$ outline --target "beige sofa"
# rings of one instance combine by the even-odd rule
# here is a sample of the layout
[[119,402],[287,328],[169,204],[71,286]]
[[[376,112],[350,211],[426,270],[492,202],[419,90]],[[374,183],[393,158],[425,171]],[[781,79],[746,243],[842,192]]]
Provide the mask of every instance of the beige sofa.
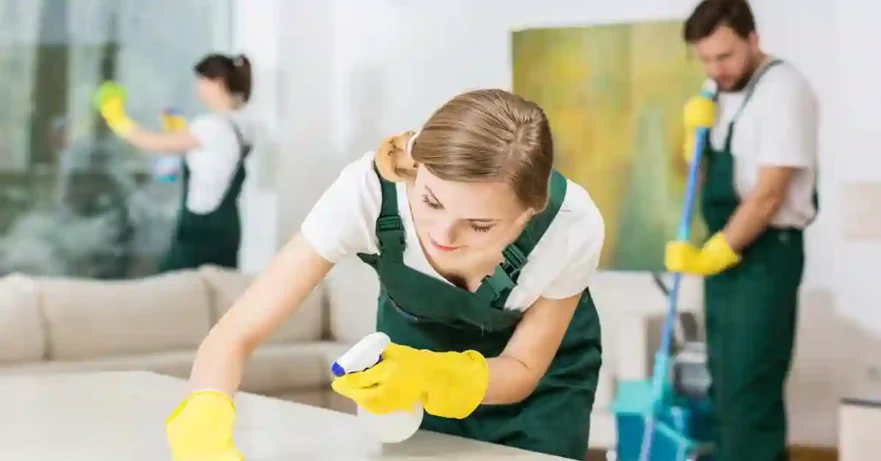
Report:
[[[197,348],[213,324],[252,281],[252,276],[205,266],[198,271],[184,271],[133,281],[115,282],[27,277],[16,274],[0,279],[0,374],[39,373],[91,370],[145,369],[179,377],[187,377]],[[259,348],[247,366],[242,387],[248,391],[342,411],[353,411],[353,404],[330,391],[330,363],[350,345],[373,330],[378,284],[372,269],[354,259],[339,264],[309,298],[303,307],[264,345]],[[615,439],[614,420],[609,412],[616,380],[644,378],[650,366],[651,320],[666,307],[665,298],[646,274],[599,274],[592,288],[603,326],[604,360],[592,424],[591,447],[611,447]]]

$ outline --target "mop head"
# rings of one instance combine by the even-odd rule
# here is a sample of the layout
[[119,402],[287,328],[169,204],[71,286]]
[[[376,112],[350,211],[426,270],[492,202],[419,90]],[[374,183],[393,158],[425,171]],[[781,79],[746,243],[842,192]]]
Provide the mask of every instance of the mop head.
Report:
[[682,409],[674,405],[667,406],[659,411],[655,409],[657,405],[653,396],[651,380],[619,382],[614,405],[618,437],[617,461],[638,461],[643,444],[646,426],[654,417],[654,429],[651,433],[651,450],[649,460],[675,461],[686,458],[678,456],[679,453],[689,453],[697,444],[671,423],[680,422],[685,419]]
[[654,418],[654,429],[651,433],[651,449],[648,459],[652,461],[685,461],[691,454],[701,450],[704,445],[711,440],[709,416],[709,409],[700,402],[674,395],[671,390],[659,401],[653,396],[652,380],[626,381],[618,384],[614,406],[618,436],[617,453],[617,461],[638,461],[643,446],[646,426]]

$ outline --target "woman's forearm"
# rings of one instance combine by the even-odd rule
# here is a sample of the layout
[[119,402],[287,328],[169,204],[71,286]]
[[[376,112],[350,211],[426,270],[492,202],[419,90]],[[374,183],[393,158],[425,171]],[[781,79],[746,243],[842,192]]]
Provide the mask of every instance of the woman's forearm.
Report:
[[199,348],[197,356],[191,371],[190,384],[192,392],[209,389],[218,390],[232,397],[240,387],[244,366],[251,355],[243,346],[209,335]]
[[522,362],[510,357],[501,356],[487,360],[489,367],[489,383],[482,404],[489,405],[502,405],[520,402],[531,394],[537,386],[541,376],[531,370]]
[[212,329],[200,347],[191,374],[190,382],[193,390],[212,389],[222,391],[230,396],[238,390],[245,365],[254,350],[262,344],[282,325],[292,316],[312,291],[331,269],[333,264],[318,255],[302,235],[297,234],[273,260],[268,267],[251,285]]
[[153,132],[136,125],[128,132],[125,134],[124,139],[144,152],[152,154],[171,155],[183,155],[187,152],[200,146],[199,142],[193,135],[186,131],[171,133],[163,133]]
[[488,359],[489,379],[487,390],[482,403],[492,405],[517,403],[527,398],[536,388],[548,369],[559,348],[580,299],[580,293],[567,298],[561,299],[540,298],[528,309],[502,354],[498,357]]

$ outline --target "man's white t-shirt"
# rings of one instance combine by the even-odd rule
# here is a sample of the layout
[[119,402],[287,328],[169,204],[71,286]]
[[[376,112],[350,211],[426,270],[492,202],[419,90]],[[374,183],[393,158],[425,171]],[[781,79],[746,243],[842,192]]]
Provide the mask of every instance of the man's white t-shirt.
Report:
[[[731,148],[735,161],[735,188],[741,199],[749,195],[756,185],[760,167],[789,167],[797,169],[793,176],[784,202],[770,221],[771,226],[803,228],[813,219],[817,211],[813,203],[818,157],[818,139],[819,117],[817,98],[806,78],[790,64],[783,62],[768,69],[757,82],[752,95],[735,122]],[[716,125],[711,131],[711,143],[715,149],[723,149],[729,125],[743,104],[745,93],[741,92],[720,92],[718,96],[718,117]]]
[[[505,309],[526,310],[540,297],[552,299],[561,299],[573,296],[585,290],[597,268],[604,239],[604,221],[586,189],[568,180],[566,195],[558,214],[528,258],[527,264],[523,267],[517,284],[506,301]],[[373,167],[375,152],[369,152],[347,166],[314,206],[302,224],[301,232],[321,256],[332,262],[361,253],[378,254],[378,245],[375,230],[375,223],[380,211],[382,200],[380,181]],[[396,187],[399,212],[405,228],[407,245],[403,257],[404,263],[411,268],[450,284],[431,267],[418,242],[404,183],[397,183]]]
[[[242,151],[242,141],[248,145],[253,144],[254,128],[246,108],[222,114],[216,113],[204,114],[196,117],[189,123],[189,131],[200,143],[200,147],[185,154],[185,160],[191,171],[186,207],[189,211],[199,214],[207,214],[218,207],[230,185],[239,163]],[[240,142],[233,127],[234,123],[243,138]]]

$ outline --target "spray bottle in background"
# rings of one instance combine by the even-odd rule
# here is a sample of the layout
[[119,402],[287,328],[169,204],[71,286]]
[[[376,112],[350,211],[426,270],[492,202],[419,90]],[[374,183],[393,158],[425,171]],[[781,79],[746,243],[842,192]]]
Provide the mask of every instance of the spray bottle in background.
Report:
[[[154,165],[154,176],[158,181],[168,183],[174,182],[180,177],[181,163],[181,157],[173,155],[162,156],[155,160]],[[166,108],[161,112],[160,116],[162,127],[165,132],[179,132],[186,129],[186,120],[181,111],[174,108]]]
[[[399,411],[382,415],[374,414],[360,407],[356,410],[358,417],[367,431],[383,443],[398,443],[410,438],[420,427],[424,414],[422,403],[417,403],[412,411]],[[382,354],[391,342],[389,337],[385,333],[375,332],[365,337],[346,352],[333,363],[331,371],[334,376],[338,377],[368,369],[382,361]]]

